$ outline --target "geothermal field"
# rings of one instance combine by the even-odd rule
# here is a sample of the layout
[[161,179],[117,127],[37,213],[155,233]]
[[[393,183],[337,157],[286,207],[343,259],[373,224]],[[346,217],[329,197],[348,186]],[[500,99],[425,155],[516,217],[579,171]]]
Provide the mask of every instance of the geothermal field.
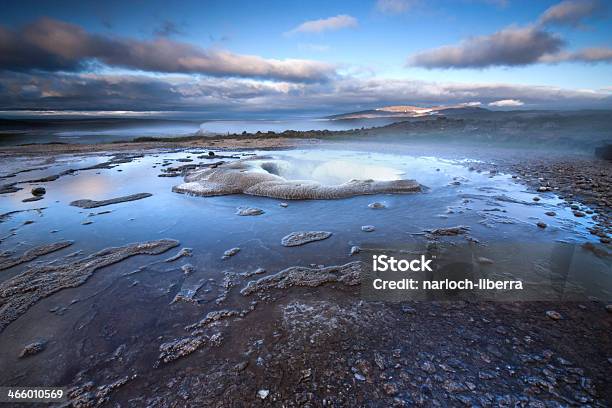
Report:
[[[112,145],[49,145],[54,151],[16,155],[14,149],[2,161],[1,229],[0,336],[1,384],[29,385],[46,384],[66,389],[66,401],[73,405],[181,406],[314,405],[344,406],[410,404],[492,405],[524,403],[605,405],[608,397],[610,306],[609,206],[587,198],[584,202],[568,193],[574,185],[545,169],[566,164],[563,154],[544,164],[524,159],[529,153],[502,149],[464,150],[402,144],[328,142],[299,139],[280,150],[232,147],[221,148],[186,146]],[[522,290],[373,291],[372,255],[400,258],[433,257],[436,265],[429,279],[521,281]],[[601,203],[609,199],[610,163],[579,155],[570,162],[588,161],[604,190]]]

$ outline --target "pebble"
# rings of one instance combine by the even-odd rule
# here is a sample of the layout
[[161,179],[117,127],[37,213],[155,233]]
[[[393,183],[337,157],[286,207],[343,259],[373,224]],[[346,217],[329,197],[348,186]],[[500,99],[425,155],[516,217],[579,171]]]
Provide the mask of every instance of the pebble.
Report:
[[288,203],[284,202],[280,202],[282,203],[279,203],[279,206],[284,208],[288,207]]
[[240,251],[240,248],[236,247],[225,251],[223,255],[223,259],[226,259],[235,255]]
[[242,208],[238,208],[236,214],[240,216],[255,216],[263,214],[264,212],[262,209],[253,207],[244,207]]
[[547,226],[547,224],[541,221],[536,224],[539,228],[546,228]]
[[359,381],[364,381],[367,379],[364,376],[358,373],[355,373],[354,375],[355,379],[357,379]]
[[361,230],[365,232],[371,232],[375,231],[375,227],[372,225],[365,225],[361,227]]
[[558,320],[562,319],[562,315],[559,312],[551,310],[550,311],[546,311],[546,316],[553,320]]
[[373,202],[368,205],[368,208],[375,209],[381,209],[386,208],[386,205],[384,203],[378,202]]
[[352,246],[350,250],[350,256],[357,254],[361,251],[361,248],[358,246]]
[[257,392],[258,397],[262,399],[266,399],[269,394],[270,391],[265,389],[262,389]]
[[46,193],[46,189],[43,187],[36,187],[31,190],[31,194],[35,196],[41,196],[45,194]]
[[483,264],[493,264],[494,262],[494,261],[488,258],[484,257],[478,257],[477,260],[478,263]]
[[553,211],[548,211],[544,213],[545,215],[550,216],[556,216],[556,213]]

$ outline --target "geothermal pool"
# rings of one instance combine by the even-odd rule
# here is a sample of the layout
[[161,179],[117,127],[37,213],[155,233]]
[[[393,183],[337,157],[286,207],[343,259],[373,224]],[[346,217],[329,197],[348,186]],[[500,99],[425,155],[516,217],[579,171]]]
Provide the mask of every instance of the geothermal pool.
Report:
[[[82,286],[64,289],[40,300],[0,333],[0,361],[10,361],[0,375],[1,383],[8,384],[25,375],[37,384],[70,383],[77,374],[84,356],[105,356],[125,344],[141,350],[130,363],[133,371],[149,371],[162,342],[184,336],[184,327],[200,320],[209,311],[231,307],[248,308],[251,300],[240,295],[240,290],[248,281],[293,266],[341,265],[358,259],[367,262],[373,253],[418,253],[427,247],[426,231],[457,226],[468,227],[467,234],[439,239],[442,246],[469,248],[473,255],[495,260],[489,267],[489,276],[516,277],[532,285],[527,299],[544,300],[610,298],[610,262],[577,245],[595,241],[586,228],[594,223],[590,216],[576,218],[568,206],[552,192],[534,193],[509,175],[474,171],[466,161],[409,155],[340,150],[305,149],[281,151],[222,151],[212,158],[204,158],[208,151],[162,151],[114,163],[111,167],[71,172],[53,181],[27,183],[50,175],[107,162],[113,155],[61,156],[51,159],[17,158],[0,166],[3,183],[21,183],[22,190],[1,195],[0,249],[4,258],[18,256],[32,247],[67,240],[74,241],[71,246],[0,272],[0,283],[4,283],[36,264],[62,264],[110,247],[167,238],[179,241],[180,246],[158,256],[139,255],[96,271]],[[172,192],[173,187],[184,182],[182,177],[157,177],[168,167],[220,161],[257,160],[257,156],[266,156],[265,162],[275,164],[271,173],[289,180],[336,186],[356,178],[383,181],[413,179],[423,186],[423,191],[403,194],[375,194],[328,200],[290,200],[239,194],[202,197]],[[294,248],[280,245],[282,237],[294,231],[331,231],[330,238]],[[71,206],[71,201],[83,199],[101,200],[137,193],[151,193],[152,197],[90,209]],[[564,276],[554,276],[548,264],[555,249],[570,246],[574,256]],[[17,359],[22,347],[38,338],[51,339],[41,358]],[[43,200],[23,203],[35,186],[44,186],[47,191]],[[240,216],[235,213],[246,206],[264,210],[262,215]],[[183,248],[190,248],[192,255],[164,262]],[[101,370],[107,360],[91,357],[92,367]],[[224,252],[234,247],[241,250],[224,260]],[[361,248],[360,254],[349,255],[353,245]],[[384,208],[369,208],[372,202],[382,203]],[[187,275],[181,267],[188,264],[193,268]],[[373,232],[363,232],[362,226],[374,226]],[[187,301],[175,299],[178,293],[188,297]],[[535,226],[539,221],[546,222],[546,229]],[[270,165],[256,171],[270,172]],[[553,210],[556,216],[544,215]]]

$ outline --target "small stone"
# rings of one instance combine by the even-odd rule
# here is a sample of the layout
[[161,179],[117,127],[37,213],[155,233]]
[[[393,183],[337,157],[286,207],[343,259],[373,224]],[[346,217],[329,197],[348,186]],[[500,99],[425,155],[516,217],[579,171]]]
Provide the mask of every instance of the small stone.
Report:
[[545,215],[550,216],[556,216],[556,213],[553,211],[548,211],[544,213]]
[[350,256],[352,256],[359,253],[361,250],[362,249],[358,246],[352,246],[350,250]]
[[357,379],[359,381],[364,381],[367,379],[364,376],[358,373],[355,373],[354,375],[355,379]]
[[609,304],[605,306],[606,311],[610,313],[612,313],[612,304]]
[[248,207],[244,208],[238,208],[236,214],[240,216],[255,216],[263,214],[264,212],[263,210],[258,208],[252,207]]
[[427,361],[424,361],[420,366],[421,370],[425,371],[427,373],[432,374],[436,372],[436,368],[435,367],[431,362]]
[[541,221],[539,221],[536,225],[540,228],[544,229],[545,228],[547,227],[547,224]]
[[225,251],[222,259],[226,259],[235,255],[240,251],[240,248],[236,247]]
[[269,394],[270,391],[265,389],[262,389],[257,392],[258,397],[262,399],[266,399]]
[[586,215],[583,212],[579,211],[574,211],[574,213],[573,213],[575,217],[583,217]]
[[392,396],[397,394],[398,393],[398,389],[396,385],[392,383],[384,383],[383,385],[383,389],[386,395]]
[[493,264],[494,262],[494,261],[488,258],[484,257],[478,257],[477,260],[478,263],[483,264]]
[[384,203],[378,202],[373,202],[368,205],[368,208],[373,209],[381,209],[386,208],[386,205]]
[[405,304],[404,303],[401,307],[402,312],[406,314],[414,315],[416,314],[416,310],[410,306]]
[[35,196],[41,196],[45,194],[46,194],[46,189],[43,187],[36,187],[31,190],[31,194]]
[[94,222],[90,220],[86,220],[81,223],[83,225],[88,225],[93,223]]
[[45,349],[46,345],[46,341],[37,341],[30,344],[26,345],[18,357],[22,358],[42,352]]
[[546,312],[546,316],[553,320],[558,320],[562,319],[562,316],[559,312],[551,310]]
[[536,197],[538,196],[534,197],[533,196],[533,201],[540,201],[540,197]]
[[288,203],[284,202],[280,202],[282,203],[279,203],[279,206],[284,208],[288,207]]
[[365,225],[361,227],[361,230],[365,232],[371,232],[375,231],[375,227],[372,225]]

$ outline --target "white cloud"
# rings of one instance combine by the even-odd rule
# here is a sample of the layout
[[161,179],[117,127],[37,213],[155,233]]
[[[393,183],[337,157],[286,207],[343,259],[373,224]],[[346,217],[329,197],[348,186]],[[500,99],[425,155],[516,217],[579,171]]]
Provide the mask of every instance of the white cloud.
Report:
[[327,31],[333,31],[345,28],[358,27],[358,20],[350,15],[338,15],[336,16],[322,19],[306,21],[295,28],[287,32],[286,34],[309,33],[321,33]]
[[500,100],[492,102],[488,104],[489,106],[498,107],[516,107],[524,105],[524,104],[521,100],[513,99],[503,99],[505,100]]

